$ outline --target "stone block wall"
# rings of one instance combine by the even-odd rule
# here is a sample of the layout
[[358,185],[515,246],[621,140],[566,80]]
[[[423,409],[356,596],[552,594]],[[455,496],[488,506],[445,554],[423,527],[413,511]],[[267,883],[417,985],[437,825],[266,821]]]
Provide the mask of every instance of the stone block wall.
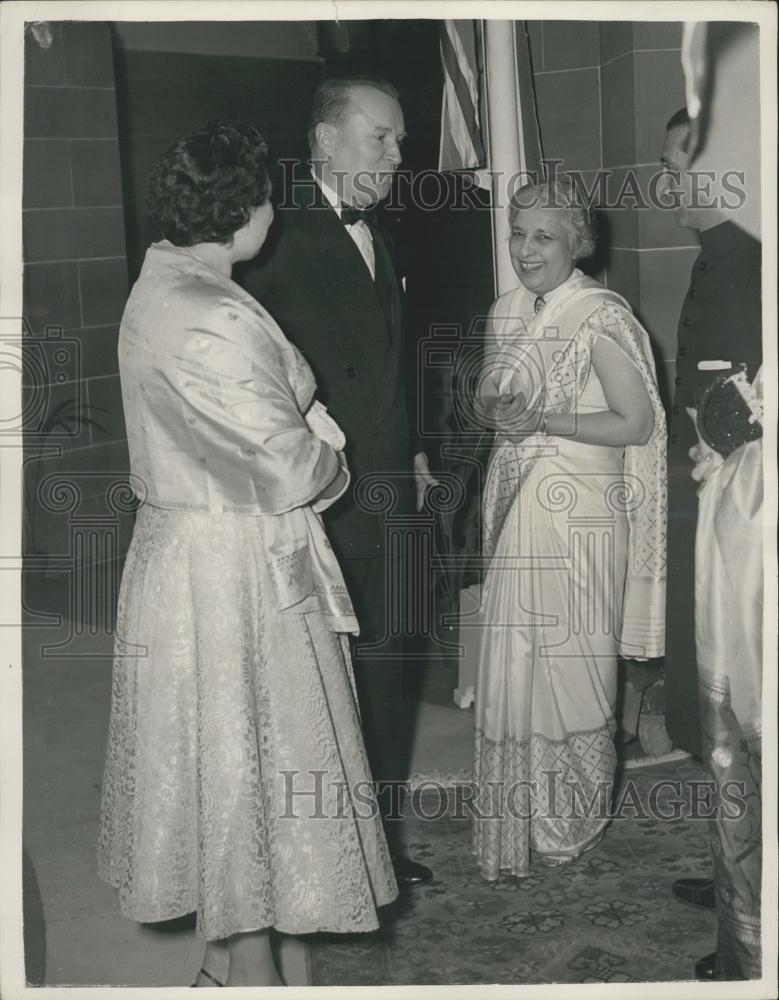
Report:
[[[672,213],[652,207],[648,188],[658,169],[666,121],[686,101],[680,59],[682,22],[530,21],[529,28],[538,113],[545,158],[563,161],[560,170],[577,170],[590,191],[594,189],[599,171],[605,172],[603,244],[596,266],[596,275],[628,299],[652,337],[662,391],[667,405],[673,384],[678,314],[689,282],[690,267],[699,249],[694,233],[678,228]],[[623,197],[620,207],[609,208],[633,183],[634,177],[640,197]]]
[[116,354],[118,327],[128,292],[124,218],[112,47],[109,25],[97,22],[51,22],[25,31],[23,237],[25,340],[23,386],[25,414],[25,516],[24,549],[27,558],[27,595],[34,595],[41,575],[75,572],[87,564],[116,563],[129,542],[132,520],[125,489],[128,463]]

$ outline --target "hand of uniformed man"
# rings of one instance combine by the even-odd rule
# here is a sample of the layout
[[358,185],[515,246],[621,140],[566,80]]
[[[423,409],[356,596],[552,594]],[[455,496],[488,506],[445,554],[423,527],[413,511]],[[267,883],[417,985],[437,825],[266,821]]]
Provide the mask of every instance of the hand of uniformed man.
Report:
[[695,464],[691,471],[691,478],[697,482],[705,482],[711,473],[722,464],[724,460],[720,454],[716,451],[703,444],[699,444],[692,447],[689,451],[689,456]]
[[[694,481],[704,483],[715,468],[724,463],[721,455],[702,440],[698,434],[698,443],[688,450],[688,454],[694,465],[691,471],[691,476]],[[696,426],[697,434],[697,410],[690,407],[685,407],[686,412]]]

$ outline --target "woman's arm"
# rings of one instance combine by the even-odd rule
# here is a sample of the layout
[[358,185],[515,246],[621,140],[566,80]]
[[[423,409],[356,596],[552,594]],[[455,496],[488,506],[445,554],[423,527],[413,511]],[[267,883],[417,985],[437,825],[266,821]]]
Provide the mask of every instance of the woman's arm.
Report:
[[178,361],[178,369],[172,381],[180,391],[182,413],[191,438],[186,447],[198,450],[213,477],[246,477],[251,483],[262,513],[278,514],[320,499],[323,492],[335,487],[341,471],[337,452],[312,432],[298,406],[279,347],[257,316],[240,303],[216,302],[211,311],[203,311],[200,323]]
[[545,429],[548,434],[569,438],[582,443],[605,446],[644,445],[650,439],[654,426],[654,413],[651,401],[640,372],[617,346],[605,337],[597,337],[592,349],[592,364],[599,379],[609,409],[591,413],[551,413],[547,415]]
[[344,466],[340,465],[331,483],[320,492],[315,499],[317,501],[338,497],[345,489],[349,481],[349,475]]

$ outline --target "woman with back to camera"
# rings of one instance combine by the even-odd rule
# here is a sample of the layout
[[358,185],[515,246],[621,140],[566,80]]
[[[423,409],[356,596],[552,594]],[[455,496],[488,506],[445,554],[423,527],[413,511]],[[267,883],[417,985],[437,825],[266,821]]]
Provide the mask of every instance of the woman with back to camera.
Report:
[[[98,848],[99,874],[118,889],[122,913],[142,922],[165,921],[194,911],[207,945],[198,985],[281,985],[279,941],[294,944],[291,934],[369,931],[378,927],[376,908],[394,899],[396,887],[380,821],[365,805],[370,774],[360,732],[346,633],[358,630],[348,594],[318,516],[348,485],[341,432],[314,398],[315,385],[309,366],[262,307],[230,279],[231,267],[259,252],[273,219],[265,144],[255,127],[217,121],[176,142],[157,166],[149,186],[152,214],[163,240],[150,246],[125,310],[120,333],[119,358],[133,488],[142,501],[123,575],[118,611],[111,712]],[[362,806],[358,809],[350,794],[360,785]]]
[[531,849],[547,867],[570,863],[599,842],[608,820],[616,761],[614,744],[617,653],[640,659],[662,655],[664,635],[665,539],[665,426],[648,339],[625,300],[576,269],[576,261],[594,251],[594,237],[589,213],[565,180],[526,185],[512,197],[510,255],[521,284],[498,298],[491,308],[483,369],[477,399],[481,420],[497,429],[483,499],[484,554],[490,559],[483,586],[475,719],[474,776],[478,794],[472,841],[484,877],[496,880],[503,871],[522,877],[530,873]]

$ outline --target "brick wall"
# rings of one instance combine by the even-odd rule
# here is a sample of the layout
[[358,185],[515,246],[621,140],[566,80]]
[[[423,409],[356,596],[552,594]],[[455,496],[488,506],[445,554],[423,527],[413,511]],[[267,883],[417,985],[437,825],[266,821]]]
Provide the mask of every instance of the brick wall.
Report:
[[699,250],[695,233],[677,226],[673,212],[651,207],[648,184],[657,171],[668,118],[686,102],[680,56],[682,24],[662,22],[615,22],[601,24],[604,167],[616,168],[613,183],[618,191],[628,166],[634,168],[642,195],[649,207],[610,213],[611,245],[609,264],[609,284],[630,299],[653,339],[661,389],[667,404],[672,393],[678,317],[689,282],[691,265]]
[[[658,168],[666,120],[686,101],[680,61],[681,23],[661,22],[530,21],[529,28],[539,121],[545,157],[564,161],[561,169],[577,169],[590,189],[599,169],[609,171],[608,190],[610,203],[623,186],[629,170],[634,171],[644,202],[649,203],[647,185]],[[641,207],[640,200],[625,200],[625,209],[605,211],[602,238],[604,247],[596,263],[596,275],[627,298],[649,331],[658,363],[658,377],[667,404],[673,380],[677,321],[697,246],[694,234],[678,227],[671,212]]]
[[[25,451],[26,524],[25,547],[31,569],[55,571],[75,562],[111,559],[127,546],[132,514],[116,508],[110,485],[126,480],[128,464],[116,354],[118,327],[128,291],[125,237],[112,50],[109,28],[105,23],[50,22],[49,37],[41,45],[28,25],[25,42],[25,88],[23,222],[24,254],[24,307],[27,333],[23,392],[27,417]],[[72,534],[76,524],[96,526],[86,547]],[[57,412],[64,416],[64,425],[51,427]],[[98,540],[101,530],[107,539],[104,547]]]

